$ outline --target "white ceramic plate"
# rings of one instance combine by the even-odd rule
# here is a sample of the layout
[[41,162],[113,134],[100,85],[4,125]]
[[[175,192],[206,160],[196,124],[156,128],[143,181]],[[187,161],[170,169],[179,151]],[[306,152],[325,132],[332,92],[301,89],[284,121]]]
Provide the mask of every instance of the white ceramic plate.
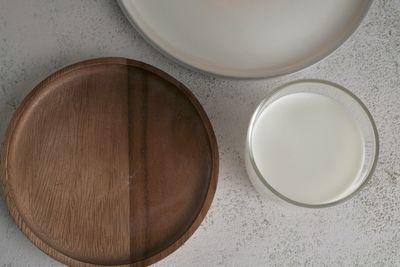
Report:
[[200,70],[224,76],[245,78],[268,77],[289,73],[310,65],[320,60],[338,47],[355,30],[366,13],[372,0],[119,0],[120,4],[126,15],[139,31],[154,45],[180,62]]

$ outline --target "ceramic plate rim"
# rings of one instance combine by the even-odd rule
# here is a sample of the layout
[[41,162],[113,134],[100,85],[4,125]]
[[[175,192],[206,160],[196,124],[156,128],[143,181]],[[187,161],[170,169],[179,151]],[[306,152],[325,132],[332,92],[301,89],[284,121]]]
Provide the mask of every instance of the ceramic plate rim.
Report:
[[125,16],[131,24],[146,41],[153,47],[161,53],[173,61],[183,66],[188,69],[195,70],[199,72],[213,75],[219,77],[231,79],[262,79],[276,77],[297,72],[313,65],[325,59],[343,45],[353,34],[358,28],[368,13],[373,2],[373,0],[367,0],[363,11],[354,23],[352,28],[341,38],[338,39],[337,44],[332,47],[314,59],[295,66],[288,70],[276,73],[255,74],[251,74],[251,72],[242,72],[218,71],[221,68],[208,69],[191,63],[190,60],[185,60],[183,56],[179,56],[175,53],[174,53],[172,48],[169,49],[158,42],[153,38],[141,27],[139,22],[135,20],[133,15],[129,9],[126,3],[132,0],[116,0]]

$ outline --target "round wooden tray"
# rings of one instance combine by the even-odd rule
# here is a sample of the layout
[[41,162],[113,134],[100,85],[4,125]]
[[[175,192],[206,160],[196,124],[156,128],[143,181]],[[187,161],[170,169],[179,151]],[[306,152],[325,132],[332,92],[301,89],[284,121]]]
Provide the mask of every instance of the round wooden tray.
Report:
[[216,188],[218,171],[218,157],[217,144],[210,122],[200,104],[185,86],[160,70],[140,62],[121,58],[103,58],[83,62],[67,67],[53,74],[41,83],[27,96],[14,115],[8,130],[2,153],[2,178],[5,196],[10,211],[18,226],[36,246],[52,257],[70,266],[90,266],[95,265],[118,266],[143,266],[156,262],[171,253],[184,243],[200,224],[209,208]]

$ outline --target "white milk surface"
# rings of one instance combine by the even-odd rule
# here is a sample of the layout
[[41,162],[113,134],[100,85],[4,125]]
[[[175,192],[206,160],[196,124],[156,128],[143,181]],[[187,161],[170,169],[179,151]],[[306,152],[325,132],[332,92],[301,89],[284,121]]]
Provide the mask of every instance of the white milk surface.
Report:
[[361,0],[211,0],[122,0],[123,4],[135,22],[147,36],[169,53],[182,61],[199,68],[225,75],[235,75],[248,77],[280,74],[308,64],[320,58],[338,45],[354,28],[358,21],[364,14],[369,1]]
[[255,164],[266,181],[277,191],[291,200],[307,204],[321,204],[334,201],[349,193],[362,165],[363,159],[363,139],[359,128],[351,116],[341,104],[330,98],[316,93],[294,93],[279,98],[264,109],[255,123],[252,135],[252,147]]

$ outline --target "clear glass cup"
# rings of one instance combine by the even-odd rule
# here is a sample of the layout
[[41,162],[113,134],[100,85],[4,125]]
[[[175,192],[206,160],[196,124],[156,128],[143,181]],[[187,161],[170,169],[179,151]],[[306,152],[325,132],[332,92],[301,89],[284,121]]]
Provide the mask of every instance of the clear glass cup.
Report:
[[[265,99],[260,104],[255,111],[251,119],[247,135],[245,149],[245,160],[247,172],[252,183],[258,192],[279,203],[289,203],[300,206],[312,208],[318,208],[330,206],[337,204],[346,200],[353,196],[366,182],[371,176],[377,163],[379,147],[378,133],[372,117],[365,105],[351,92],[339,85],[327,81],[317,80],[301,80],[286,84],[276,89]],[[363,159],[360,170],[355,178],[349,191],[338,199],[330,202],[318,203],[313,204],[305,203],[287,197],[277,190],[268,182],[268,178],[262,175],[256,163],[253,153],[253,131],[263,111],[270,105],[282,97],[300,92],[319,94],[331,98],[340,104],[350,115],[360,130],[362,138],[363,150]]]

